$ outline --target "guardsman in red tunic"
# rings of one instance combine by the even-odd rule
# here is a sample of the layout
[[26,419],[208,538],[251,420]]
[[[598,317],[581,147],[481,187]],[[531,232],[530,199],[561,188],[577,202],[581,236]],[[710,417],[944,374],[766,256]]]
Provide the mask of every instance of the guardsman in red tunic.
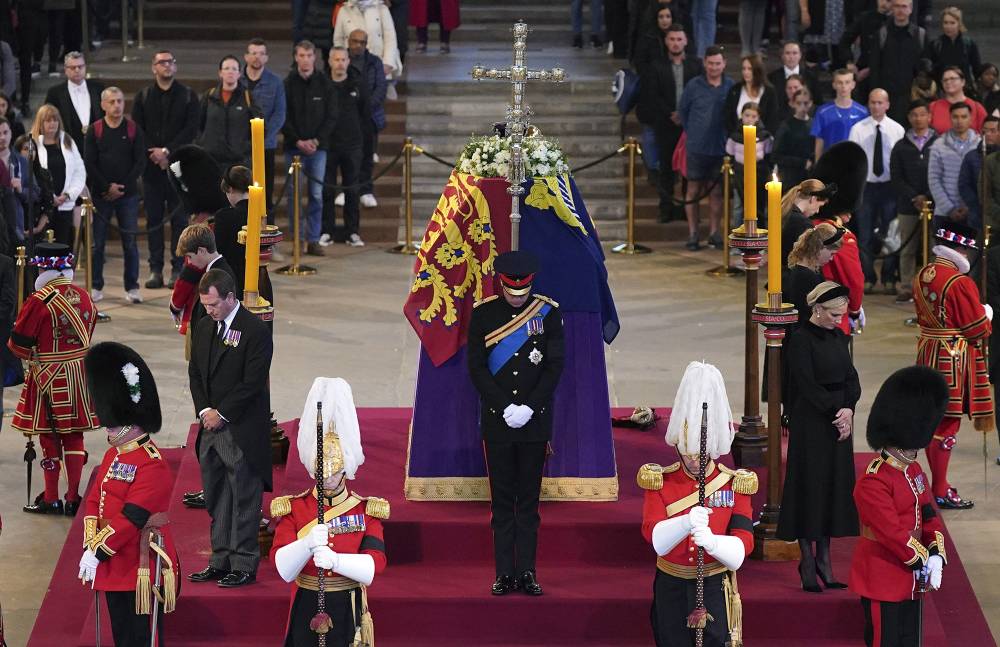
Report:
[[[753,547],[751,496],[758,488],[757,474],[744,470],[733,470],[714,461],[728,453],[734,434],[728,400],[721,374],[714,366],[692,361],[684,374],[672,409],[666,440],[681,454],[681,461],[665,467],[655,464],[644,464],[637,475],[638,484],[646,490],[643,511],[642,533],[657,554],[652,619],[656,647],[690,647],[694,631],[687,626],[696,584],[696,554],[698,547],[704,548],[705,606],[712,619],[705,626],[704,643],[707,647],[737,646],[742,645],[738,591],[734,574]],[[703,401],[709,403],[707,451],[711,459],[706,470],[705,507],[698,505],[699,444]]]
[[316,378],[301,417],[297,444],[301,461],[308,473],[315,479],[317,458],[316,403],[322,401],[325,426],[322,457],[324,480],[324,525],[318,525],[317,488],[312,488],[298,495],[278,497],[271,503],[271,516],[277,519],[271,557],[279,574],[285,581],[293,584],[285,647],[310,647],[318,644],[318,635],[312,622],[318,611],[318,579],[321,571],[324,577],[324,608],[332,624],[326,633],[326,646],[345,647],[374,644],[373,625],[368,609],[366,588],[386,567],[382,522],[389,517],[389,502],[383,499],[360,496],[348,490],[346,480],[354,478],[357,469],[364,460],[356,411],[350,386],[340,378]]
[[875,399],[868,420],[867,439],[870,446],[880,452],[856,483],[854,494],[861,524],[861,537],[855,546],[850,577],[850,588],[861,596],[866,621],[865,640],[868,647],[920,647],[921,607],[920,597],[925,591],[940,589],[943,569],[947,559],[942,523],[933,504],[926,477],[916,459],[919,449],[927,446],[945,410],[949,389],[938,372],[923,366],[912,366],[898,371],[886,380]]
[[848,317],[842,318],[840,327],[846,335],[850,335],[853,328],[863,329],[865,324],[864,310],[862,304],[864,293],[864,278],[856,235],[846,226],[852,215],[848,212],[844,214],[847,222],[840,215],[830,218],[814,217],[813,222],[815,226],[824,222],[844,231],[841,247],[829,262],[821,268],[825,279],[839,283],[848,289]]
[[163,613],[173,612],[176,601],[179,565],[166,514],[173,481],[171,471],[151,437],[161,427],[161,411],[155,382],[147,364],[131,348],[112,342],[103,342],[90,349],[85,361],[89,387],[100,422],[106,427],[110,446],[95,473],[96,477],[84,503],[84,552],[80,560],[79,580],[105,594],[116,647],[146,647],[159,644],[159,628]]
[[38,243],[35,248],[36,255],[28,261],[40,269],[35,284],[36,291],[24,302],[7,345],[16,356],[28,362],[29,369],[12,421],[12,427],[29,436],[38,434],[43,456],[41,463],[46,488],[31,504],[24,506],[24,512],[64,514],[64,507],[58,491],[61,468],[64,461],[68,480],[68,489],[65,495],[65,514],[75,516],[80,504],[79,484],[86,457],[82,432],[99,427],[87,389],[83,365],[96,321],[97,310],[87,292],[73,284],[73,256],[68,246],[57,243]]
[[959,223],[948,223],[935,233],[939,243],[932,250],[936,258],[917,273],[913,285],[914,300],[920,331],[916,363],[936,369],[943,375],[951,391],[945,415],[926,450],[927,459],[931,470],[932,492],[939,508],[965,509],[973,507],[972,500],[963,500],[948,482],[947,469],[962,417],[967,414],[973,419],[975,428],[985,433],[994,429],[994,411],[985,354],[991,331],[992,308],[981,303],[977,284],[967,274],[970,270],[969,253],[977,248],[975,230]]

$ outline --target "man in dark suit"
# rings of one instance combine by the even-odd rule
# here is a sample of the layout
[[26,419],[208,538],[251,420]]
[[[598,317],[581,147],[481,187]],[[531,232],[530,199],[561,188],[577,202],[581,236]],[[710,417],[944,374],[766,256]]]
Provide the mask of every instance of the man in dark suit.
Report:
[[83,54],[79,52],[69,52],[64,58],[64,69],[67,80],[48,89],[44,102],[55,106],[58,110],[66,132],[70,134],[82,155],[84,151],[85,134],[88,126],[104,117],[104,111],[101,106],[101,94],[105,87],[100,81],[86,79],[86,64]]
[[538,262],[529,252],[515,251],[499,255],[494,265],[504,292],[482,300],[475,305],[470,321],[467,354],[470,377],[481,398],[480,423],[485,446],[492,500],[491,506],[496,572],[492,593],[500,596],[518,588],[530,595],[542,595],[542,590],[536,579],[535,558],[540,520],[538,509],[546,449],[552,434],[552,400],[563,368],[564,348],[562,320],[556,303],[547,297],[529,294]]
[[775,90],[779,105],[784,105],[788,102],[785,89],[787,78],[793,75],[799,75],[810,92],[816,105],[822,104],[822,96],[818,79],[816,73],[802,62],[802,52],[800,44],[794,41],[790,41],[783,44],[781,55],[782,65],[768,74],[768,79]]
[[187,577],[194,582],[217,581],[220,587],[237,587],[254,582],[260,557],[258,537],[263,491],[270,491],[272,486],[268,376],[273,350],[271,335],[265,324],[239,304],[232,275],[218,269],[210,269],[199,282],[199,299],[208,316],[202,317],[195,328],[189,371],[189,383],[200,426],[196,444],[207,506],[211,519],[212,555],[206,568]]

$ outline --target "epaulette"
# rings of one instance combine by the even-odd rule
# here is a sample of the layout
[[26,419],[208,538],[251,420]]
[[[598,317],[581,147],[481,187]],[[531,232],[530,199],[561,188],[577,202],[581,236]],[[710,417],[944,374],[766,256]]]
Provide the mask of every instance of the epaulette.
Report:
[[636,477],[637,483],[642,489],[654,491],[662,489],[663,485],[663,475],[677,471],[681,464],[678,462],[665,467],[654,463],[644,464],[640,469]]
[[534,294],[533,296],[537,299],[541,300],[555,307],[559,306],[558,302],[551,298],[540,294]]
[[485,303],[487,303],[498,298],[498,295],[494,294],[494,295],[486,297],[475,302],[473,306],[475,308]]
[[734,470],[722,464],[718,464],[719,470],[732,476],[732,490],[737,493],[747,495],[752,495],[758,492],[759,485],[758,477],[755,472],[744,469],[738,469]]
[[298,494],[275,497],[270,504],[270,514],[272,518],[286,516],[291,513],[291,500],[297,498],[302,498],[311,492],[311,489]]
[[159,460],[163,459],[157,447],[151,443],[148,442],[141,445],[151,459]]
[[385,499],[377,497],[362,497],[366,502],[366,514],[372,517],[384,520],[389,518],[390,514],[390,503]]
[[866,470],[866,475],[872,475],[877,474],[880,468],[885,462],[881,456],[879,456],[872,460],[869,464]]

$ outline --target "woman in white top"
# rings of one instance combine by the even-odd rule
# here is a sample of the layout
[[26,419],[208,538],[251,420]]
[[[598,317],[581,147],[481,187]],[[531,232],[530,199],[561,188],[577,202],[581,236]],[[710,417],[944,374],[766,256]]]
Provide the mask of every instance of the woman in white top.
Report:
[[341,8],[337,15],[337,19],[333,37],[333,46],[348,49],[348,37],[353,30],[364,30],[368,36],[367,50],[381,59],[385,68],[386,78],[390,80],[398,79],[401,73],[402,66],[394,24],[388,8],[382,0],[348,0]]
[[[47,170],[50,177],[55,210],[51,217],[51,227],[54,231],[56,241],[72,247],[74,242],[74,228],[79,225],[79,212],[75,211],[76,201],[85,188],[86,182],[86,169],[81,154],[72,138],[65,131],[57,108],[48,103],[38,108],[30,135],[36,144],[39,163],[42,168]],[[34,231],[40,231],[49,226],[47,216],[43,215]]]
[[726,132],[730,133],[737,129],[740,124],[742,106],[749,102],[758,103],[760,122],[773,134],[780,122],[778,100],[775,90],[768,81],[763,61],[758,53],[741,57],[741,82],[734,84],[726,97],[724,112]]

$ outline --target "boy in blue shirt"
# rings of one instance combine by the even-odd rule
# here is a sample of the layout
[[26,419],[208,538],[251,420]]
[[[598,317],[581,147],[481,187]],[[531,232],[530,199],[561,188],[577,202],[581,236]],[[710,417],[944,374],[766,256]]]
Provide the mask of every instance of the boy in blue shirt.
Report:
[[841,141],[847,140],[852,126],[856,123],[868,117],[869,113],[865,107],[852,99],[851,96],[856,84],[854,73],[847,69],[839,69],[833,73],[832,84],[836,93],[836,99],[819,107],[814,117],[810,133],[815,137],[815,159],[819,159],[824,150]]

